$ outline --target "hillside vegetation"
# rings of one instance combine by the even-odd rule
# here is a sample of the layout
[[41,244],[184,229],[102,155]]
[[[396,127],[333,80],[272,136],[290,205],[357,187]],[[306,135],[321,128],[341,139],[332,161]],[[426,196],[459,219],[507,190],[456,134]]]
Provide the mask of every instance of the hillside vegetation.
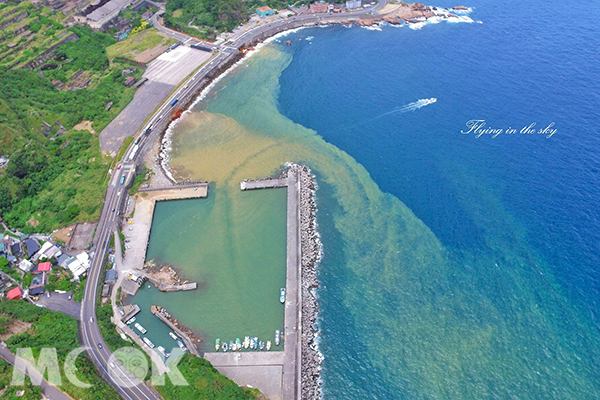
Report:
[[248,20],[249,16],[254,13],[257,7],[268,6],[274,9],[285,9],[290,4],[300,5],[309,3],[309,1],[290,2],[279,0],[250,0],[246,1],[232,0],[170,0],[166,5],[166,11],[163,18],[166,25],[170,27],[187,33],[191,35],[213,40],[221,32],[230,31]]
[[[58,46],[53,54],[39,68],[13,68],[0,72],[0,156],[10,160],[6,167],[0,169],[0,216],[12,227],[27,232],[47,232],[76,221],[94,220],[98,217],[104,195],[107,172],[113,160],[103,157],[100,151],[98,137],[88,131],[74,131],[73,127],[84,121],[91,121],[92,130],[99,132],[118,114],[133,97],[136,88],[125,86],[121,71],[133,65],[123,62],[110,62],[105,49],[117,42],[111,36],[82,26],[70,27],[63,37],[75,34],[77,39]],[[138,67],[133,76],[139,78],[144,71]],[[45,28],[58,23],[49,21]]]

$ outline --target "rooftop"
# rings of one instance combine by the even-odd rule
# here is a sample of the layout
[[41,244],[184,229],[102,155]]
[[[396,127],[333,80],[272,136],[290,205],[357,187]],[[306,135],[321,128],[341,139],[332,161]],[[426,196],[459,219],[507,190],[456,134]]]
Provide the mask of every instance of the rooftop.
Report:
[[98,21],[102,20],[105,16],[122,7],[129,3],[129,0],[112,0],[107,3],[103,6],[97,9],[88,15],[87,19],[94,21]]

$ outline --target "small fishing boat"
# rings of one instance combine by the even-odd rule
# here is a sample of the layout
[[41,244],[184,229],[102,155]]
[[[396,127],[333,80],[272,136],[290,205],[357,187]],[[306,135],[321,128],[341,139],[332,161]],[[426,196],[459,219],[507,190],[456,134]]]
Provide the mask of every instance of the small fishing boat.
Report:
[[280,345],[281,333],[279,330],[276,330],[275,333],[275,345],[278,346]]
[[150,348],[154,348],[155,346],[148,338],[144,337],[143,340]]
[[249,336],[245,336],[243,344],[244,348],[244,349],[248,349],[250,343],[250,339]]
[[215,342],[215,350],[218,351],[219,351],[220,345],[220,340],[218,337]]
[[259,342],[258,337],[254,337],[254,347],[252,347],[256,350],[258,347]]
[[177,343],[179,347],[182,351],[186,351],[187,349],[181,340],[177,340]]
[[235,342],[236,348],[237,351],[241,350],[242,345],[241,344],[240,338],[236,338],[236,344]]
[[134,325],[136,329],[140,331],[142,334],[146,334],[147,330],[140,325],[139,323],[135,323],[135,325]]
[[227,352],[228,348],[228,346],[226,342],[223,342],[222,346],[223,352]]
[[170,353],[166,351],[164,347],[160,346],[158,346],[157,349],[165,358],[168,358],[170,355]]
[[169,336],[173,339],[177,341],[178,340],[180,339],[172,332],[169,332]]
[[231,341],[230,340],[229,345],[230,350],[234,351],[235,350],[234,343],[235,342]]
[[266,343],[266,350],[268,351],[270,350],[272,346],[272,343],[269,339]]
[[285,302],[286,292],[285,288],[281,288],[280,291],[280,302],[283,303]]
[[131,324],[136,321],[136,317],[133,317],[127,321],[126,324],[130,325]]
[[263,350],[265,346],[265,342],[264,341],[260,341],[259,344],[259,349],[262,350]]
[[249,345],[250,349],[253,349],[254,347],[254,337],[251,337],[249,341]]

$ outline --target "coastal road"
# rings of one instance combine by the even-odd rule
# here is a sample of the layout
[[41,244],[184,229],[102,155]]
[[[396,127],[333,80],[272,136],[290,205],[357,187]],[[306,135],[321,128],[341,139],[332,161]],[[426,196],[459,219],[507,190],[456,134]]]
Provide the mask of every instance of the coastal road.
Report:
[[[96,296],[103,262],[109,243],[110,235],[117,229],[118,213],[123,199],[126,194],[126,187],[129,180],[134,178],[135,166],[131,164],[125,164],[119,169],[114,171],[108,187],[104,205],[97,228],[93,244],[94,254],[92,258],[81,307],[80,326],[80,339],[83,346],[87,347],[87,352],[102,376],[115,387],[122,398],[132,400],[157,400],[162,398],[155,391],[136,378],[123,367],[118,361],[110,359],[111,353],[103,339],[98,326],[96,316]],[[119,182],[124,174],[126,179],[123,185]]]

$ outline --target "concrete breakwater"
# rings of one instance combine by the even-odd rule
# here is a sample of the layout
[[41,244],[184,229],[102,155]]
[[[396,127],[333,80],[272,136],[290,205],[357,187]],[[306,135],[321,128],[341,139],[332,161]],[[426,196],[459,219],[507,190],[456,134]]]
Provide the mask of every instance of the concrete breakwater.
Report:
[[299,207],[300,225],[301,271],[301,329],[302,333],[301,346],[301,399],[315,399],[322,398],[320,372],[323,359],[318,349],[317,338],[319,333],[317,322],[319,311],[318,301],[315,292],[319,285],[317,277],[317,269],[322,253],[322,247],[317,228],[316,213],[317,209],[315,198],[316,185],[311,171],[307,166],[292,164],[289,169],[297,173],[298,178],[300,197]]
[[164,308],[160,306],[153,305],[151,308],[151,312],[168,326],[173,330],[175,334],[182,338],[183,342],[186,346],[190,353],[200,357],[201,355],[196,344],[203,341],[195,335],[191,329],[181,324]]

